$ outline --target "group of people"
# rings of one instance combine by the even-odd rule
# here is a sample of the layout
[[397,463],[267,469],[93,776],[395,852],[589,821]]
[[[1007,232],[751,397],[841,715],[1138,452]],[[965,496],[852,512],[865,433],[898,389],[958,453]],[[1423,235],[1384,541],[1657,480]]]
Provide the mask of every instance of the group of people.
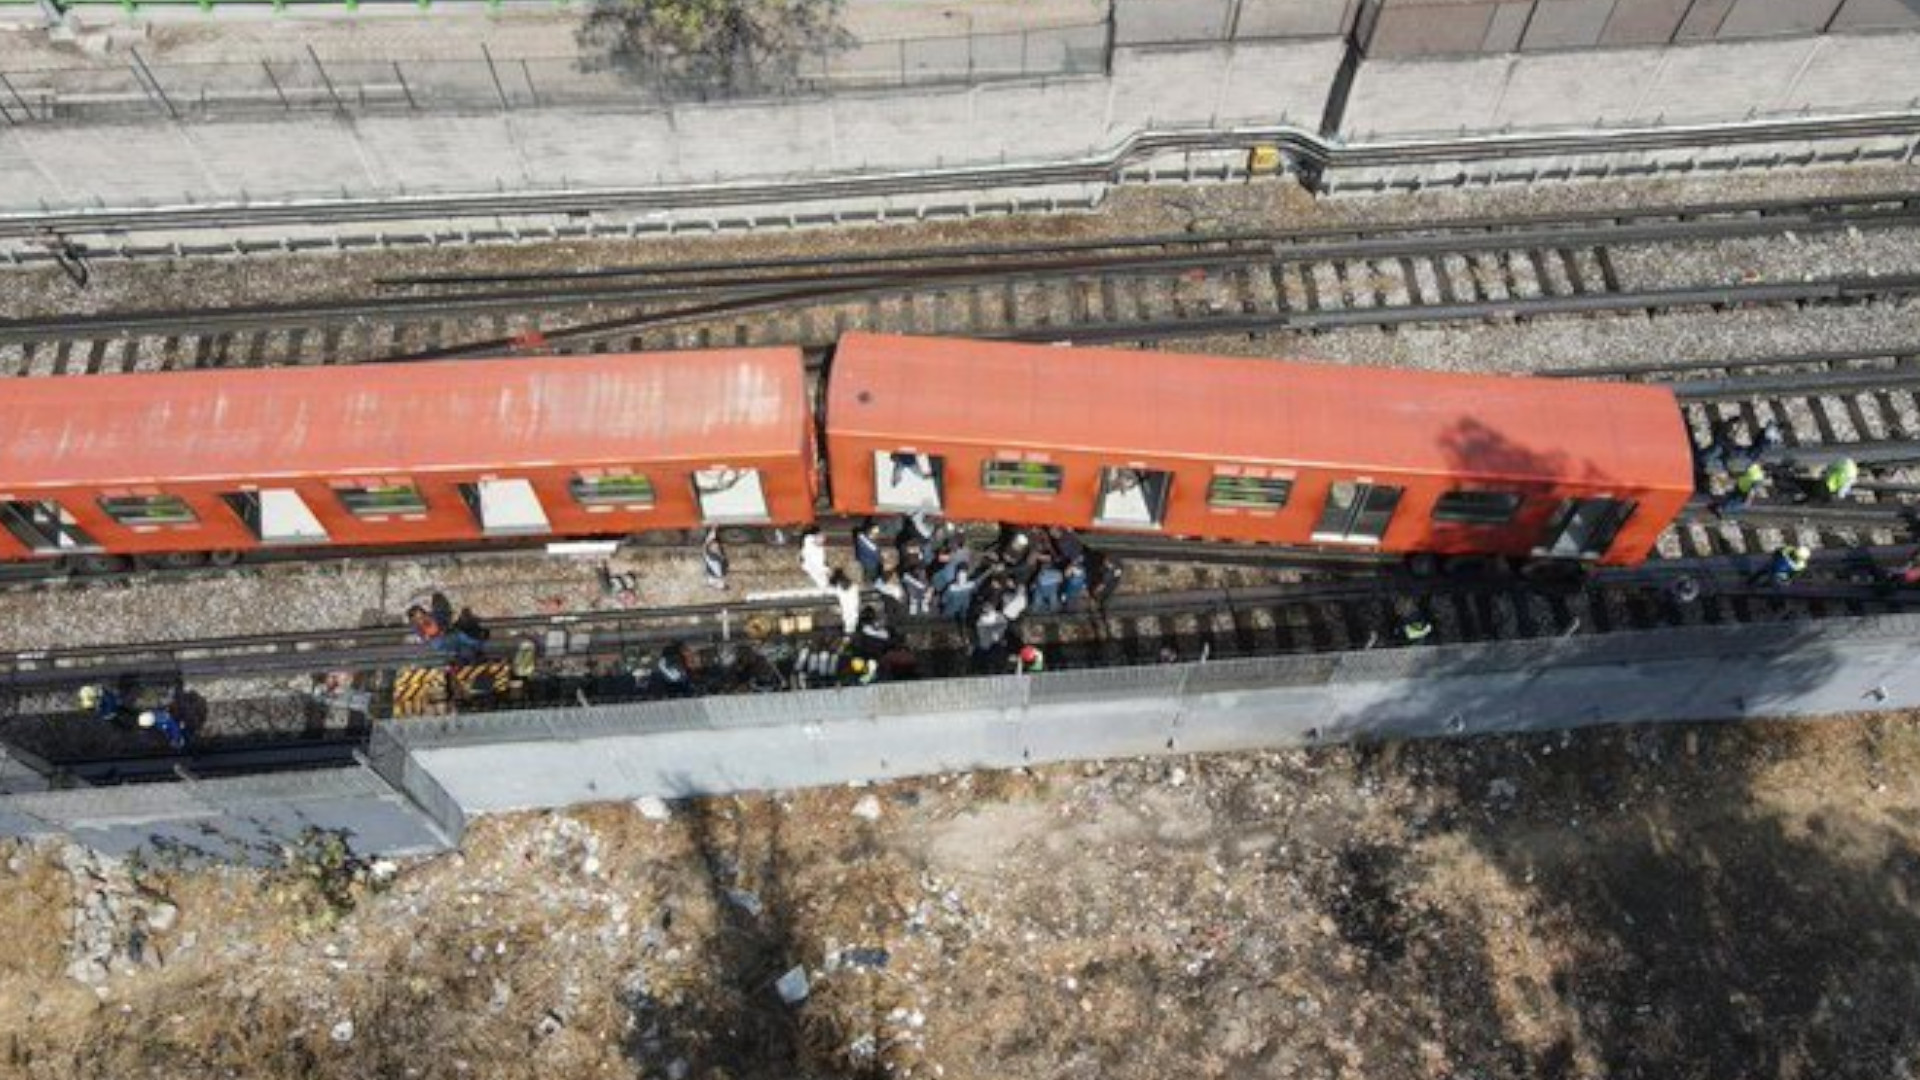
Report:
[[176,685],[164,702],[141,706],[137,688],[127,685],[89,684],[78,691],[78,702],[82,710],[114,726],[145,732],[163,739],[172,751],[181,752],[188,748],[192,720],[205,709],[198,697]]
[[[1018,627],[1027,614],[1053,614],[1100,605],[1119,587],[1125,571],[1118,560],[1085,544],[1072,529],[1056,526],[1031,529],[1003,524],[994,542],[977,551],[964,531],[921,512],[901,518],[891,537],[876,519],[864,519],[852,529],[852,555],[860,580],[829,562],[825,541],[817,529],[807,529],[801,536],[801,569],[815,586],[834,594],[847,635],[871,652],[893,641],[893,619],[942,618],[969,632],[975,668],[984,671],[1045,669],[1045,658],[1038,646],[1025,641]],[[864,603],[863,587],[874,591],[883,601],[878,607]],[[877,678],[882,648],[870,669]]]
[[[1704,482],[1710,484],[1717,472],[1730,480],[1728,488],[1711,500],[1710,507],[1717,516],[1728,520],[1746,511],[1758,499],[1776,488],[1784,488],[1793,503],[1817,501],[1836,503],[1847,499],[1860,479],[1859,464],[1848,456],[1833,461],[1815,475],[1802,474],[1770,461],[1786,445],[1778,425],[1771,419],[1762,425],[1757,435],[1749,436],[1742,422],[1716,423],[1711,441],[1698,455],[1698,466]],[[1793,581],[1810,566],[1811,550],[1802,544],[1786,544],[1770,552],[1765,563],[1748,577],[1748,585],[1784,587]]]
[[413,633],[423,644],[459,663],[470,663],[482,657],[490,633],[469,608],[461,608],[456,615],[451,602],[444,593],[434,592],[426,602],[411,604],[404,613]]
[[1719,472],[1731,479],[1729,489],[1712,500],[1712,509],[1721,518],[1731,518],[1747,510],[1755,500],[1776,488],[1784,488],[1794,502],[1822,501],[1835,502],[1848,498],[1861,476],[1857,461],[1844,457],[1834,461],[1815,475],[1798,474],[1769,462],[1784,446],[1784,439],[1775,421],[1763,423],[1758,435],[1749,438],[1741,422],[1716,424],[1711,443],[1697,455],[1699,471],[1708,483]]

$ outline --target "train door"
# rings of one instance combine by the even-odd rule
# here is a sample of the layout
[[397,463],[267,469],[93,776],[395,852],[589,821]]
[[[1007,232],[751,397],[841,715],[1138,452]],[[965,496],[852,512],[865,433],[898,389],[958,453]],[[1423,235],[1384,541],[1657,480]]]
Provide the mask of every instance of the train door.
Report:
[[1102,470],[1099,504],[1094,521],[1095,526],[1138,529],[1157,529],[1163,522],[1172,476],[1170,472],[1135,468],[1107,468]]
[[943,508],[944,462],[943,457],[908,451],[900,452],[875,451],[874,455],[875,481],[875,507],[882,511],[900,513],[923,511],[941,512]]
[[720,468],[698,470],[694,474],[694,485],[704,523],[711,525],[742,524],[760,524],[770,521],[765,493],[758,469]]
[[1331,485],[1321,514],[1311,536],[1314,541],[1377,544],[1382,540],[1404,491],[1401,487],[1358,482],[1336,482]]
[[1560,558],[1597,558],[1604,554],[1637,505],[1633,501],[1602,497],[1598,498],[1563,500],[1548,523],[1545,542],[1535,553]]
[[260,542],[268,544],[285,543],[324,543],[330,539],[325,529],[297,491],[290,489],[264,489],[256,491],[244,491],[223,494],[222,498]]
[[551,526],[539,498],[530,481],[523,479],[493,479],[460,485],[460,493],[487,535],[535,535],[551,532]]
[[98,552],[101,547],[56,500],[40,501],[17,501],[0,504],[0,523],[22,543],[37,555],[58,555],[73,552]]

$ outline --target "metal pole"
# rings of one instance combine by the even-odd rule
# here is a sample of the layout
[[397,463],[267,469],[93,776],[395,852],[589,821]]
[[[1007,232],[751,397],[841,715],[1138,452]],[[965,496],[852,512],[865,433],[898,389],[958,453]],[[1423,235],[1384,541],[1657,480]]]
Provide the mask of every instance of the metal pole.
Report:
[[483,42],[479,45],[500,99],[503,109],[511,110],[511,103],[505,92],[493,58],[486,44]]
[[401,87],[411,109],[418,109],[417,104],[411,92],[398,61],[392,61],[392,67],[397,81]]
[[291,103],[271,69],[270,62],[263,59],[261,63],[265,74],[270,84],[275,90],[285,109],[291,112]]
[[129,46],[129,52],[136,69],[136,78],[143,74],[152,91],[164,106],[170,117],[177,120],[179,113],[138,51],[136,46]]
[[4,73],[0,73],[0,85],[4,86],[16,102],[27,119],[31,120],[33,116],[30,106]]
[[344,105],[331,79],[311,44],[307,44],[305,48],[338,111],[346,113]]

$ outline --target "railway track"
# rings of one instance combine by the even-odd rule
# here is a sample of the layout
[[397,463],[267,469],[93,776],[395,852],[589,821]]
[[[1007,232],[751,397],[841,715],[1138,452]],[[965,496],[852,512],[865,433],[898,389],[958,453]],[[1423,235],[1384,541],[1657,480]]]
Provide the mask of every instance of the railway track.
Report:
[[[1248,585],[1232,566],[1216,571],[1199,587],[1118,595],[1104,612],[1028,617],[1022,631],[1060,669],[1412,646],[1399,633],[1410,619],[1432,625],[1431,642],[1488,642],[1704,624],[1809,619],[1905,610],[1920,604],[1920,591],[1895,590],[1872,582],[1873,568],[1900,564],[1915,550],[1906,546],[1869,551],[1822,551],[1808,577],[1781,591],[1746,583],[1759,560],[1719,558],[1600,573],[1581,588],[1545,588],[1502,577],[1418,579],[1395,573],[1357,581],[1310,580],[1291,585]],[[364,737],[370,720],[394,714],[410,670],[439,669],[445,662],[392,628],[67,650],[0,657],[0,741],[79,779],[99,783],[172,778],[177,766],[195,775],[335,763]],[[739,640],[745,619],[824,613],[821,602],[782,598],[733,605],[503,620],[495,624],[495,652],[507,652],[517,640],[541,641],[548,650],[535,676],[517,685],[455,694],[459,711],[626,700],[647,696],[630,672],[646,653],[676,639],[696,648],[718,692],[728,692],[716,657],[723,639]],[[192,754],[174,755],[149,736],[73,714],[74,687],[123,677],[156,693],[178,678],[193,686],[248,679],[253,693],[214,701]],[[902,624],[925,678],[974,674],[964,634],[937,619]],[[351,688],[329,697],[313,693],[317,672],[355,671]],[[1670,586],[1682,573],[1703,587],[1697,599],[1679,600]]]
[[530,351],[609,352],[778,344],[823,348],[847,329],[1049,341],[1120,342],[1449,321],[1672,311],[1757,304],[1830,305],[1900,300],[1920,292],[1920,275],[1672,285],[1635,282],[1616,268],[1616,251],[1827,231],[1920,228],[1920,194],[1892,193],[1818,200],[1702,204],[1650,210],[1301,231],[1154,237],[1122,242],[936,250],[849,259],[766,260],[555,275],[451,276],[384,280],[365,298],[307,304],[123,313],[0,322],[0,375],[41,375],[435,359]]

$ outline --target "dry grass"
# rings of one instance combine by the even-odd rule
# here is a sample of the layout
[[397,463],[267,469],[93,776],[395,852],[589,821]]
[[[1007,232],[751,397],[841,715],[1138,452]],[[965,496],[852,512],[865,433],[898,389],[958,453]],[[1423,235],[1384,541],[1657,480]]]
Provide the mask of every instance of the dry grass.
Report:
[[[1600,731],[1577,736],[1413,744],[1010,772],[870,788],[701,801],[656,824],[623,805],[481,820],[461,855],[415,864],[332,926],[311,920],[312,896],[254,871],[150,872],[145,881],[181,905],[164,970],[116,977],[104,1001],[66,978],[60,941],[71,892],[56,861],[29,852],[0,895],[0,916],[20,945],[0,960],[1,1074],[47,1080],[231,1077],[271,1080],[659,1077],[679,1063],[691,1078],[940,1076],[943,1080],[1271,1076],[1573,1078],[1686,1074],[1881,1077],[1920,1065],[1914,946],[1920,933],[1920,725],[1911,717],[1861,717],[1840,723]],[[809,969],[812,997],[798,1009],[780,1003],[770,985],[795,963]],[[854,948],[886,950],[881,967],[845,964]],[[851,813],[866,795],[880,802],[878,822]],[[1519,788],[1512,800],[1488,797],[1497,778]]]

